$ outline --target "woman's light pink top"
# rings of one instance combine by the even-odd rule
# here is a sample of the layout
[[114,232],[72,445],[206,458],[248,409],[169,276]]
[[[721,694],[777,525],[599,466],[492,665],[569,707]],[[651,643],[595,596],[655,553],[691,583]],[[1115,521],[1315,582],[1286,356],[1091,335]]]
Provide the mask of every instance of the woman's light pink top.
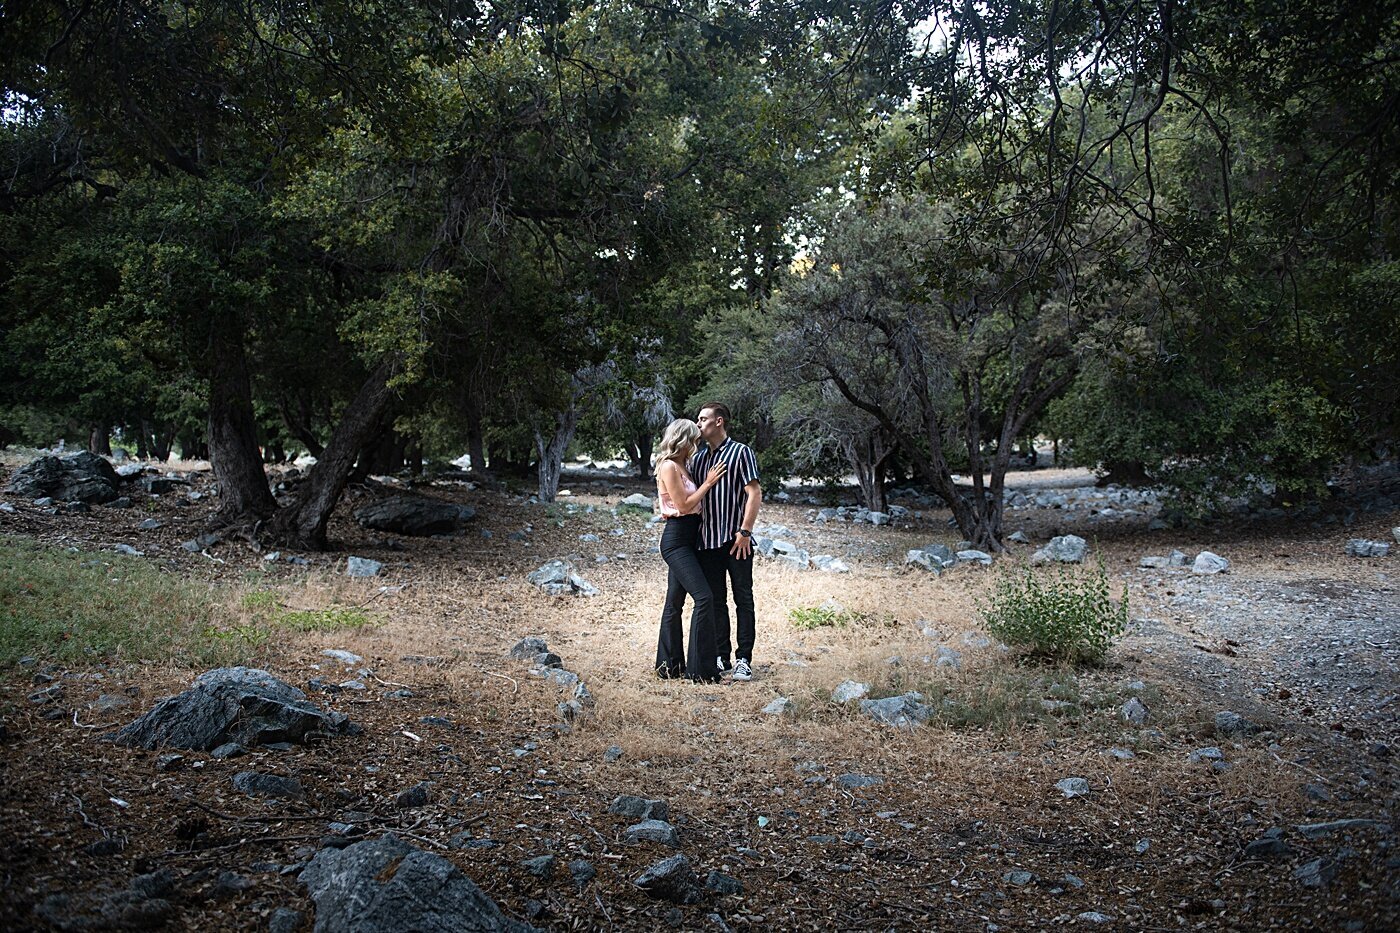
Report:
[[[679,517],[684,514],[698,514],[700,510],[699,505],[690,512],[682,513],[666,491],[663,484],[658,480],[658,490],[660,502],[660,514],[668,518]],[[687,497],[695,492],[697,487],[683,469],[681,473],[682,485]]]

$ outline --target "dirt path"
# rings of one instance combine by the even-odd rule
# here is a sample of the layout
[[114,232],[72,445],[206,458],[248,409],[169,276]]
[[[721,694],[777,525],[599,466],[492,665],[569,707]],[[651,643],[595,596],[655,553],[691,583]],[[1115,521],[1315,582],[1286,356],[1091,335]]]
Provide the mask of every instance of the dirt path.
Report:
[[[610,510],[636,484],[576,475],[558,507],[454,483],[423,491],[477,508],[479,517],[461,538],[385,540],[339,516],[331,529],[343,552],[273,569],[237,540],[190,554],[178,542],[198,529],[199,506],[163,501],[138,514],[54,515],[19,504],[4,531],[95,550],[125,540],[177,574],[211,577],[230,598],[272,587],[283,600],[366,602],[379,622],[357,633],[286,634],[259,661],[293,685],[351,675],[322,656],[324,648],[354,650],[373,671],[365,690],[312,696],[364,726],[362,736],[224,761],[191,752],[180,771],[158,771],[156,756],[102,744],[97,735],[188,684],[193,672],[176,665],[102,664],[46,672],[67,689],[62,704],[31,704],[33,667],[4,675],[4,920],[9,928],[79,928],[116,910],[133,877],[166,868],[175,878],[162,921],[175,928],[264,929],[277,908],[312,912],[295,870],[320,848],[389,830],[452,860],[510,914],[545,929],[1034,929],[1064,925],[1121,929],[1392,929],[1397,921],[1395,826],[1396,560],[1345,558],[1346,538],[1384,535],[1400,514],[1365,514],[1355,528],[1264,526],[1146,532],[1147,514],[1103,521],[1090,509],[1023,508],[1007,520],[1041,545],[1052,531],[1074,531],[1094,541],[1110,572],[1129,587],[1136,624],[1103,670],[1073,672],[1027,666],[981,641],[975,603],[993,571],[963,566],[938,577],[902,565],[907,548],[953,539],[945,511],[922,509],[891,527],[809,522],[809,503],[768,506],[762,518],[811,551],[842,557],[851,574],[806,573],[767,559],[756,566],[760,641],[757,681],[708,687],[654,681],[648,671],[662,595],[654,529]],[[653,861],[675,852],[741,881],[745,891],[682,907],[647,898],[631,881]],[[930,725],[910,731],[881,726],[829,694],[847,678],[870,683],[873,696],[919,690],[938,712]],[[596,704],[565,730],[556,708],[573,690],[534,676],[505,652],[523,635],[540,634],[587,686]],[[624,841],[629,819],[607,811],[620,792],[668,800],[680,847]],[[553,557],[569,557],[601,594],[591,599],[543,597],[523,576]],[[280,803],[240,795],[229,780],[245,769],[298,777],[307,799]],[[1221,576],[1139,569],[1140,556],[1211,549],[1233,561]],[[834,600],[861,620],[839,628],[797,629],[789,611]],[[347,552],[385,562],[383,579],[353,584],[337,574]],[[1224,710],[1247,716],[1264,731],[1220,736],[1214,716]],[[1292,827],[1347,817],[1381,822],[1309,837]],[[101,716],[86,704],[131,687],[133,708]],[[433,783],[428,804],[405,809],[394,798],[424,779]],[[521,862],[548,852],[561,863],[548,881],[528,873]],[[1143,727],[1123,723],[1118,707],[1137,696],[1151,709]],[[1287,854],[1247,848],[1273,827],[1284,830]],[[1064,777],[1085,777],[1090,795],[1068,799],[1054,787]],[[1034,487],[1070,491],[1072,477],[1028,475]],[[598,874],[579,887],[563,865],[586,860]],[[1188,757],[1203,746],[1220,747],[1226,768]],[[777,696],[793,701],[789,714],[761,712]],[[135,527],[152,513],[165,523],[156,531]]]

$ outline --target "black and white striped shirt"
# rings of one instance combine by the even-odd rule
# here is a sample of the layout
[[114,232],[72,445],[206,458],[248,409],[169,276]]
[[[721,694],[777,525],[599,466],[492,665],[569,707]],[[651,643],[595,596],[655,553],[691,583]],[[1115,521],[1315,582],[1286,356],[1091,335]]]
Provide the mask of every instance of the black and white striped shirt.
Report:
[[729,546],[740,527],[747,498],[744,487],[759,477],[757,460],[751,448],[730,437],[715,450],[705,446],[690,459],[687,470],[697,483],[702,483],[712,465],[721,461],[728,467],[725,473],[703,500],[700,542],[701,550]]

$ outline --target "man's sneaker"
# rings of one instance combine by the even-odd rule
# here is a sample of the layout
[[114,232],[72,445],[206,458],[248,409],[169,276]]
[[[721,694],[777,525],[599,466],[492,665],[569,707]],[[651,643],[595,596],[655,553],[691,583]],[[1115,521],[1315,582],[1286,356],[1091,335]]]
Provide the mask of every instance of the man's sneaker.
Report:
[[733,669],[733,679],[736,681],[750,681],[753,677],[753,672],[747,660],[741,658],[736,660]]

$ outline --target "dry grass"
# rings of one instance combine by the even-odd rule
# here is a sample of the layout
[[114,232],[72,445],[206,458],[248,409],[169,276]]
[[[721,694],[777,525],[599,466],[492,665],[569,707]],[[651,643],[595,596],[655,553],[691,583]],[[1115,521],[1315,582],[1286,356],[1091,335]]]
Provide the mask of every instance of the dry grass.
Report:
[[[1045,928],[1092,909],[1111,914],[1120,928],[1308,926],[1324,898],[1347,916],[1373,920],[1395,914],[1366,855],[1350,862],[1340,888],[1325,894],[1290,885],[1286,868],[1241,861],[1239,846],[1266,825],[1302,821],[1315,804],[1301,790],[1321,769],[1318,737],[1299,730],[1233,745],[1212,734],[1219,697],[1181,676],[1155,635],[1135,630],[1098,670],[1032,665],[994,647],[970,648],[963,635],[980,633],[975,599],[989,586],[991,571],[969,566],[935,577],[900,567],[905,548],[954,538],[937,513],[904,530],[809,525],[800,506],[765,506],[764,521],[786,524],[809,551],[841,555],[855,570],[849,576],[804,572],[761,559],[756,566],[758,679],[748,684],[699,685],[657,681],[650,671],[664,592],[664,570],[645,519],[538,507],[496,494],[457,488],[433,491],[476,506],[494,538],[411,541],[398,551],[338,517],[331,532],[350,552],[386,562],[383,578],[351,581],[338,572],[344,552],[297,570],[225,548],[226,565],[176,553],[188,571],[215,573],[232,622],[274,632],[258,649],[260,662],[293,684],[344,669],[320,654],[327,647],[360,653],[378,678],[366,693],[314,697],[366,726],[361,738],[154,778],[149,760],[95,745],[89,732],[24,711],[13,759],[27,768],[0,828],[22,842],[5,870],[16,880],[16,902],[71,872],[97,883],[148,865],[173,864],[196,880],[267,857],[293,862],[297,843],[274,840],[325,829],[290,823],[211,860],[162,829],[184,818],[185,797],[216,799],[222,811],[267,816],[261,804],[227,795],[227,778],[248,767],[300,774],[314,794],[305,810],[331,820],[345,807],[373,812],[376,828],[405,832],[449,856],[517,917],[535,900],[550,906],[540,926],[652,930],[667,924],[666,910],[632,888],[630,878],[664,852],[624,845],[605,805],[618,792],[669,799],[687,854],[702,872],[715,868],[742,877],[748,893],[685,912],[683,926],[702,928],[713,909],[734,929]],[[570,732],[557,733],[555,706],[568,691],[537,679],[505,655],[515,639],[540,633],[595,695],[596,712]],[[875,697],[919,689],[939,711],[931,725],[911,732],[888,729],[829,698],[846,678],[868,682]],[[98,802],[120,789],[132,809],[100,816],[134,841],[125,862],[98,863],[79,852],[92,836],[70,812],[67,794]],[[230,902],[191,901],[184,916],[210,929],[249,926],[255,900],[307,907],[297,886],[259,876],[259,888]],[[1239,574],[1297,578],[1302,567],[1327,567],[1296,540],[1228,548]],[[140,678],[143,704],[188,684],[188,668],[157,665],[69,686],[74,709],[128,679]],[[593,860],[600,878],[582,893],[563,882],[545,886],[521,873],[518,860],[545,851]],[[548,558],[568,555],[602,592],[593,599],[544,597],[523,576]],[[1131,570],[1148,547],[1125,531],[1089,536],[1139,600],[1144,589]],[[366,612],[367,626],[309,630],[274,625],[269,617],[287,611],[318,613],[336,607]],[[834,600],[866,622],[804,630],[791,624],[790,612]],[[1017,867],[1050,881],[1072,872],[1087,889],[1052,895],[1048,884],[1014,889],[1001,879]],[[1124,726],[1116,712],[1136,679],[1154,716],[1147,730]],[[394,793],[426,777],[436,782],[433,807],[404,814],[392,805]],[[1220,775],[1185,759],[1189,749],[1224,742],[1233,769]],[[440,850],[463,822],[498,850]],[[1066,801],[1052,785],[1070,774],[1089,778],[1092,796]],[[883,777],[879,787],[849,792],[834,783],[846,771]],[[808,836],[851,831],[870,837],[873,846],[812,843]],[[1024,514],[1010,520],[1041,538],[1062,516]],[[632,490],[600,496],[574,481],[572,504],[606,506]],[[795,714],[769,717],[760,709],[778,694],[796,701]],[[957,670],[926,663],[942,645],[961,652]],[[1360,791],[1342,808],[1359,815],[1382,791]],[[1338,577],[1362,585],[1375,570],[1347,565]],[[1184,549],[1212,544],[1204,532],[1175,540]],[[17,709],[28,685],[0,682]],[[1068,700],[1074,708],[1051,715],[1040,700]],[[66,834],[58,842],[34,834],[46,822]],[[391,701],[383,694],[401,683],[415,696]],[[1115,745],[1138,755],[1123,762],[1106,754]],[[605,765],[603,752],[616,744],[624,755]],[[593,564],[594,553],[630,556]],[[529,525],[526,543],[505,539]]]

